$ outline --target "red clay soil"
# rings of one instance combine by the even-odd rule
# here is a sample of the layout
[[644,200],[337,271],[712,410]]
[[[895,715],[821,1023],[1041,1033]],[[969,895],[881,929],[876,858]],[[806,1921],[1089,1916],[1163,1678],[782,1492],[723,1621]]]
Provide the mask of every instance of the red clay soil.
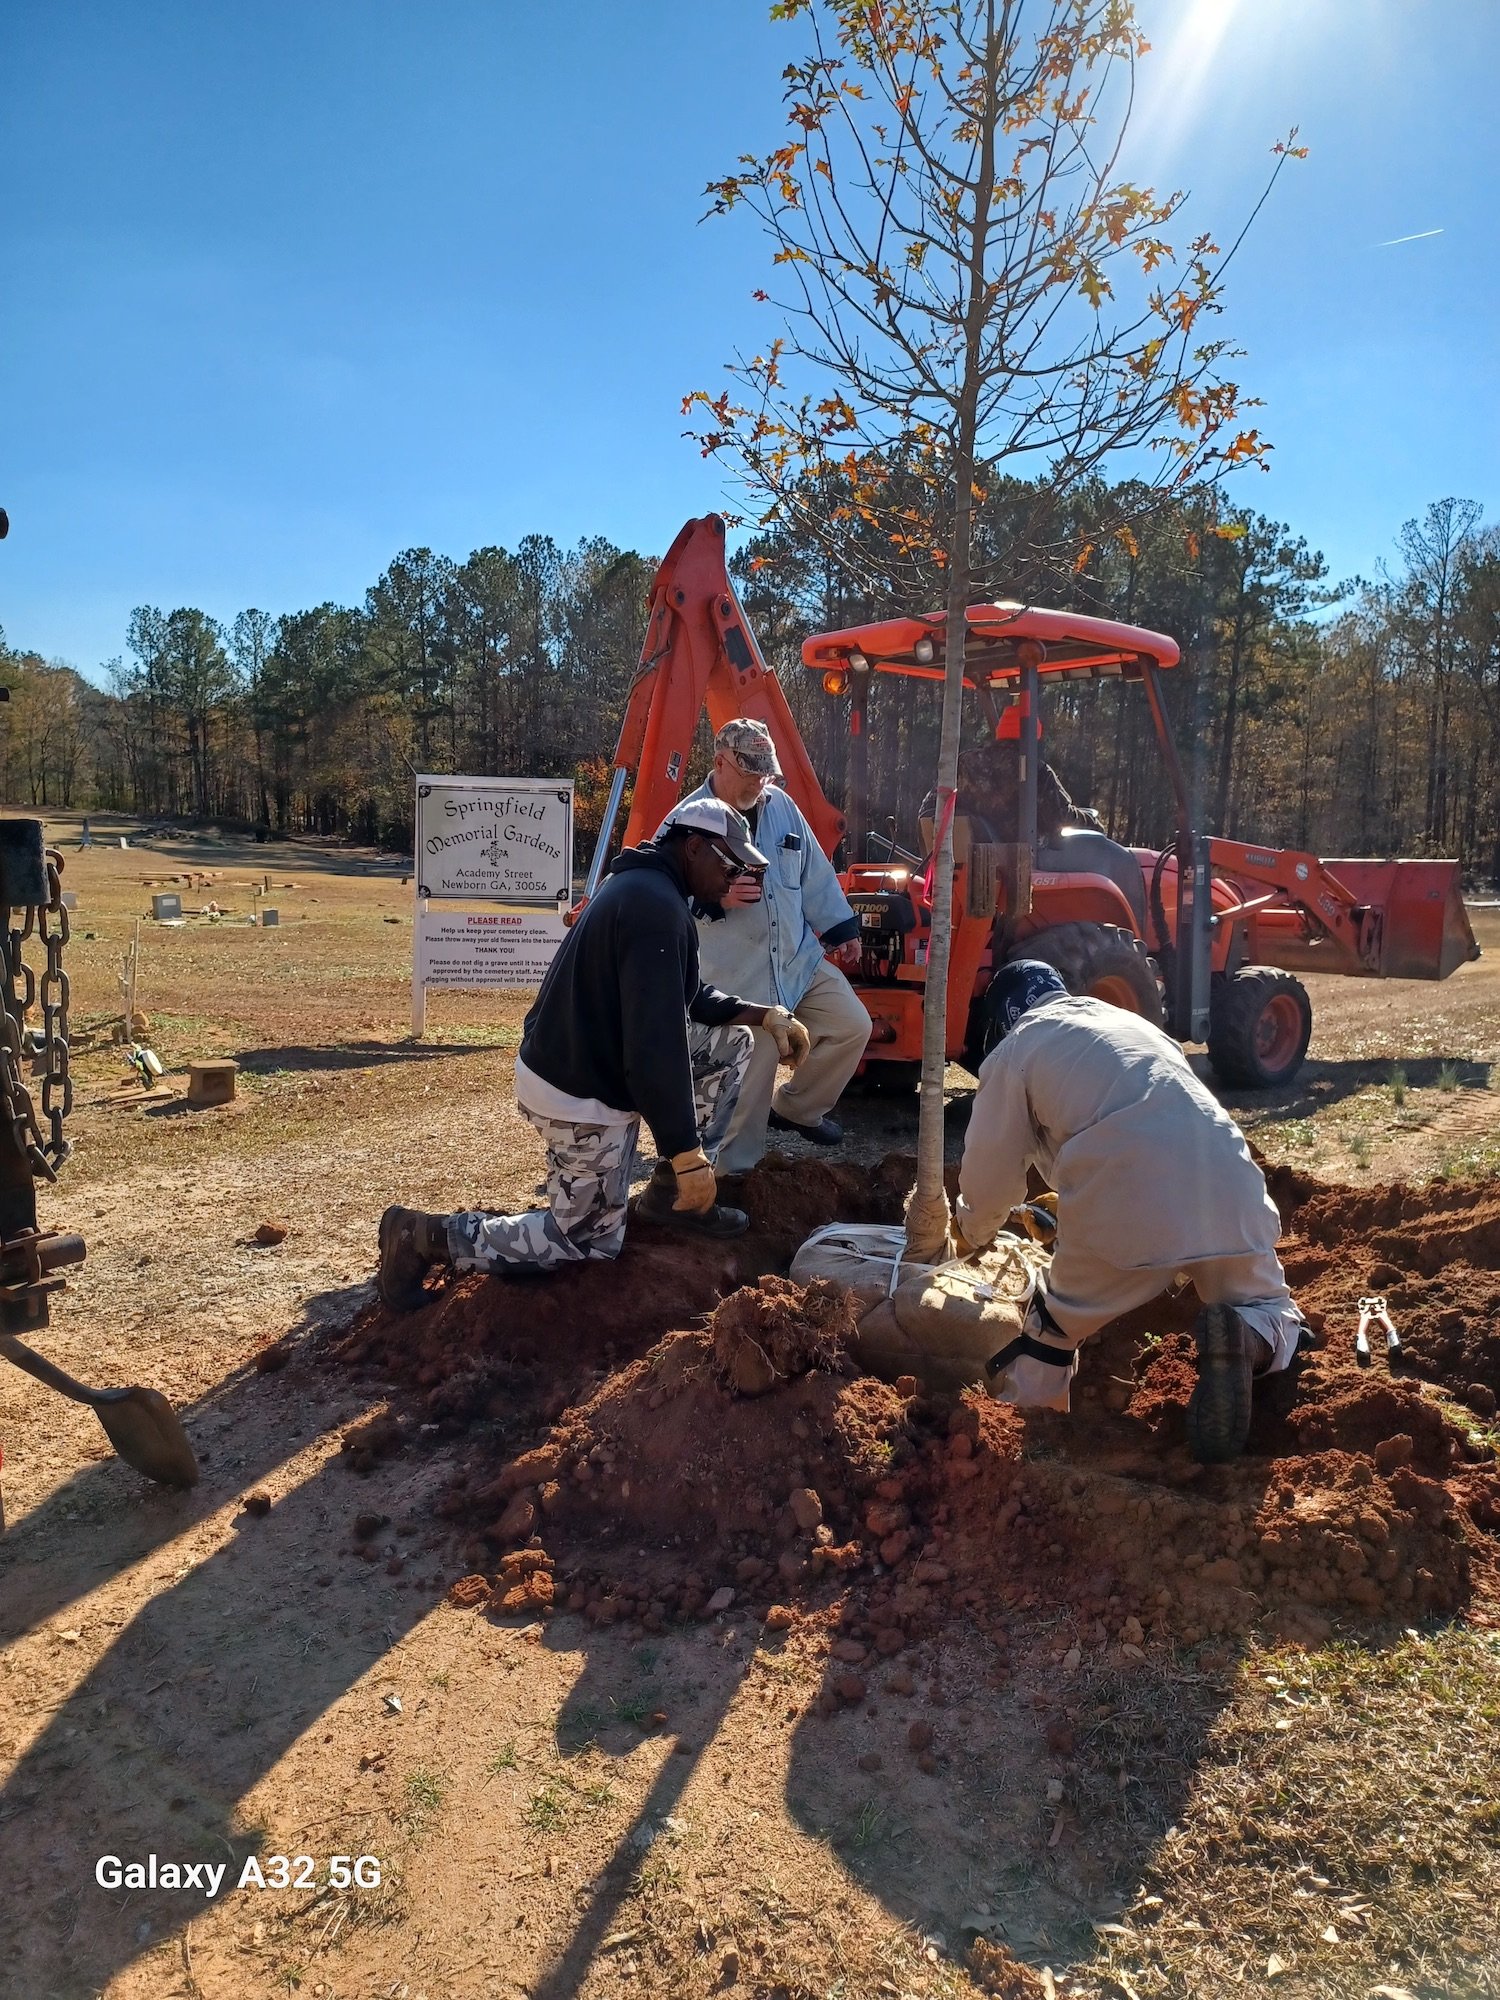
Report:
[[[652,1628],[734,1602],[789,1623],[788,1602],[839,1603],[845,1678],[960,1615],[1004,1641],[1009,1613],[1067,1611],[1080,1634],[1137,1645],[1151,1635],[1189,1643],[1259,1627],[1315,1642],[1340,1623],[1375,1624],[1462,1612],[1488,1622],[1500,1609],[1500,1474],[1480,1431],[1500,1389],[1500,1188],[1332,1190],[1274,1172],[1288,1274],[1322,1344],[1259,1394],[1248,1454],[1231,1467],[1199,1468],[1184,1449],[1184,1408],[1192,1383],[1192,1293],[1160,1299],[1087,1343],[1069,1414],[1018,1413],[972,1392],[953,1401],[857,1374],[847,1356],[848,1300],[832,1286],[797,1287],[770,1273],[822,1220],[892,1218],[909,1178],[909,1163],[891,1160],[874,1173],[773,1159],[742,1184],[753,1235],[713,1251],[634,1228],[622,1260],[524,1283],[463,1280],[416,1316],[371,1315],[332,1354],[420,1391],[412,1417],[454,1433],[476,1421],[470,1465],[443,1505],[469,1536],[463,1600],[530,1615],[560,1607]],[[1383,1290],[1407,1350],[1401,1372],[1355,1365],[1357,1297]],[[355,1468],[404,1441],[409,1425],[387,1417],[347,1440]]]

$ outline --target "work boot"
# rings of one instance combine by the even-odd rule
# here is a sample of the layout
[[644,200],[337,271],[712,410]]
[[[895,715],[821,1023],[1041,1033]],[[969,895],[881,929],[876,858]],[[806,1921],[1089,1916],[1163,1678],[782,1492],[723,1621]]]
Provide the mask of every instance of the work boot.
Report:
[[1217,1305],[1202,1308],[1195,1324],[1198,1380],[1187,1405],[1187,1441],[1192,1458],[1200,1464],[1225,1463],[1242,1454],[1251,1422],[1253,1381],[1271,1359],[1270,1345],[1259,1338],[1231,1306]]
[[844,1136],[844,1129],[840,1123],[826,1114],[812,1124],[799,1123],[788,1118],[772,1107],[768,1120],[771,1130],[792,1133],[817,1145],[832,1147],[841,1143]]
[[634,1212],[639,1217],[671,1229],[712,1238],[727,1238],[742,1235],[749,1227],[749,1216],[743,1211],[717,1202],[706,1211],[679,1210],[674,1206],[677,1193],[676,1177],[669,1161],[659,1161],[648,1185],[634,1201]]
[[417,1309],[429,1300],[423,1281],[435,1264],[451,1262],[448,1246],[446,1216],[393,1205],[385,1210],[379,1226],[379,1264],[376,1284],[381,1299],[391,1309],[404,1312]]

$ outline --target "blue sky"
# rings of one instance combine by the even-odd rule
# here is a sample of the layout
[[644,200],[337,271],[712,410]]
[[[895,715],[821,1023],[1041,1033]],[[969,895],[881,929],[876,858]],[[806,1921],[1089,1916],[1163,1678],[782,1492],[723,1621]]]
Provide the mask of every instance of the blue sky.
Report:
[[[750,296],[767,256],[749,221],[698,225],[704,182],[779,133],[779,72],[790,43],[762,0],[580,0],[550,8],[506,0],[250,0],[237,8],[177,0],[13,0],[0,22],[0,102],[7,187],[0,213],[0,491],[13,525],[0,554],[0,622],[9,640],[94,671],[123,646],[131,606],[197,604],[218,616],[358,599],[396,550],[423,543],[454,555],[540,530],[566,543],[593,532],[655,554],[688,516],[725,502],[724,477],[681,436],[683,391],[720,384],[723,358],[769,331]],[[1225,325],[1249,351],[1241,379],[1263,398],[1275,469],[1236,480],[1235,497],[1293,523],[1342,575],[1374,569],[1403,520],[1450,491],[1500,512],[1496,371],[1499,9],[1470,0],[1137,0],[1150,39],[1134,167],[1194,193],[1190,215],[1223,232],[1259,192],[1273,139],[1295,122],[1312,155],[1287,172],[1234,268]]]

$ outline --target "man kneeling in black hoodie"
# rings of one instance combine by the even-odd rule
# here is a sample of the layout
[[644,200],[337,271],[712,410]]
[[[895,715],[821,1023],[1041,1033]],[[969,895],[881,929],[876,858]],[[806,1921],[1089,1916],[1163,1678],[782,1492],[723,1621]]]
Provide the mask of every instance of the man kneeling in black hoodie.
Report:
[[713,1161],[731,1120],[753,1046],[750,1029],[760,1025],[774,1037],[781,1058],[795,1067],[809,1051],[808,1032],[785,1008],[753,1004],[701,983],[694,907],[715,908],[738,875],[767,867],[740,815],[721,801],[703,799],[686,803],[669,815],[655,840],[619,854],[605,883],[565,938],[527,1017],[516,1067],[517,1105],[546,1145],[548,1206],[515,1217],[468,1211],[440,1216],[393,1205],[380,1220],[379,1291],[387,1306],[406,1311],[425,1303],[424,1279],[438,1263],[466,1270],[544,1269],[621,1252],[640,1122],[650,1129],[659,1156],[656,1171],[636,1210],[655,1221],[715,1238],[739,1235],[749,1226],[746,1214],[718,1203]]

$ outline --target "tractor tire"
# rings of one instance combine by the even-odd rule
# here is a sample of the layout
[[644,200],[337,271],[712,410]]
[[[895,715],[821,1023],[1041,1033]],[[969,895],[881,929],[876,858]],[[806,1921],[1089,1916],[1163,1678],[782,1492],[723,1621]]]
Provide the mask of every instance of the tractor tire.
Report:
[[1210,1022],[1207,1046],[1210,1062],[1221,1084],[1238,1088],[1272,1088],[1289,1082],[1302,1066],[1311,1033],[1312,1011],[1309,995],[1300,981],[1288,973],[1268,967],[1252,967],[1213,979],[1210,1000]]
[[1111,925],[1078,921],[1061,924],[1023,940],[1012,956],[1040,960],[1059,971],[1070,993],[1101,998],[1160,1027],[1165,1023],[1157,971],[1144,942],[1126,929]]

